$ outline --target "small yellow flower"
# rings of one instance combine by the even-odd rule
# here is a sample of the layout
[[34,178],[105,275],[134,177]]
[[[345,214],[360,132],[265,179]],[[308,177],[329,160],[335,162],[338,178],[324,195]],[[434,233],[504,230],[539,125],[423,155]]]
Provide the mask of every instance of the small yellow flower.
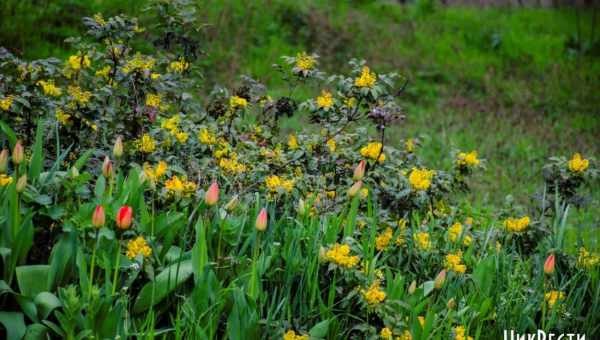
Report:
[[504,225],[507,231],[515,233],[520,233],[525,231],[528,227],[530,223],[530,219],[528,216],[524,216],[520,218],[509,218],[504,221]]
[[376,305],[384,301],[386,297],[386,293],[382,290],[380,289],[380,285],[379,281],[375,281],[369,288],[365,290],[363,288],[361,291],[363,297],[368,304],[372,306],[372,305]]
[[195,182],[188,181],[184,178],[181,179],[177,176],[172,176],[169,180],[165,181],[165,187],[169,193],[178,196],[190,197],[196,190],[197,186]]
[[217,143],[217,139],[215,135],[211,132],[210,132],[208,128],[201,128],[199,132],[198,136],[200,143],[207,145],[213,145]]
[[476,166],[480,164],[480,160],[478,159],[478,155],[477,151],[472,151],[468,153],[462,152],[458,153],[456,161],[457,165],[462,166]]
[[337,147],[336,143],[334,139],[328,139],[326,143],[328,147],[329,151],[329,152],[334,153],[336,151]]
[[548,307],[552,308],[557,302],[564,300],[565,296],[564,292],[554,290],[549,292],[544,295],[544,299],[548,306]]
[[67,93],[72,97],[74,101],[81,105],[86,105],[89,101],[92,95],[91,91],[86,91],[82,90],[79,86],[70,86],[69,85]]
[[175,133],[175,136],[178,142],[184,144],[182,143],[186,143],[189,137],[189,134],[185,132],[181,131],[179,131]]
[[139,150],[140,151],[144,153],[151,153],[155,151],[156,147],[156,141],[148,134],[144,134],[136,143]]
[[294,333],[296,332],[292,330],[288,330],[283,336],[283,340],[309,340],[309,336],[307,335],[301,335]]
[[584,247],[579,248],[579,253],[577,261],[577,266],[581,268],[589,270],[600,263],[600,255],[596,253],[591,253]]
[[54,80],[49,80],[47,81],[41,80],[37,82],[37,85],[41,86],[43,91],[45,95],[50,96],[57,97],[61,95],[62,94],[62,90],[54,84]]
[[336,243],[328,250],[326,252],[324,257],[326,261],[331,262],[341,267],[348,268],[348,269],[354,267],[359,262],[360,258],[355,255],[350,255],[350,247],[346,244],[342,244]]
[[400,336],[396,337],[396,340],[411,340],[413,339],[412,335],[409,330],[405,330]]
[[462,264],[462,252],[458,251],[457,253],[451,253],[445,256],[445,267],[449,270],[453,271],[457,273],[465,273],[466,269],[466,265]]
[[146,96],[145,105],[151,107],[155,108],[159,108],[161,104],[161,97],[159,94],[155,94],[149,93]]
[[156,182],[165,174],[168,169],[168,167],[167,163],[163,161],[159,161],[155,168],[153,168],[147,163],[144,164],[143,169],[144,173],[148,179],[149,179],[153,182]]
[[4,174],[0,174],[0,187],[6,186],[11,184],[13,182],[13,178]]
[[316,58],[310,55],[309,55],[305,52],[297,53],[295,67],[299,69],[301,71],[307,72],[313,69],[316,63]]
[[351,109],[355,107],[357,102],[356,98],[354,97],[349,97],[344,100],[344,104],[346,107]]
[[583,173],[589,166],[589,160],[583,158],[580,153],[575,153],[572,158],[572,159],[568,161],[568,164],[569,170],[575,173]]
[[419,323],[421,326],[422,327],[426,326],[425,325],[426,320],[425,319],[423,316],[418,316],[418,318],[417,318]]
[[376,248],[379,251],[385,250],[388,246],[393,236],[393,231],[392,229],[388,227],[385,231],[385,232],[377,236],[375,240]]
[[105,19],[104,19],[102,14],[100,13],[98,13],[93,16],[93,17],[97,24],[101,26],[105,26],[107,23]]
[[128,241],[127,248],[127,252],[126,254],[129,259],[132,259],[141,254],[143,257],[149,257],[152,253],[152,249],[148,245],[146,241],[142,236],[138,236],[137,238],[132,240]]
[[248,104],[247,100],[244,98],[237,96],[232,96],[229,103],[231,108],[234,109],[241,109],[245,108]]
[[317,107],[323,109],[327,110],[331,108],[333,106],[334,102],[332,95],[329,91],[324,90],[320,93],[322,94],[316,98]]
[[58,122],[62,125],[66,125],[70,123],[70,121],[71,115],[67,114],[62,110],[61,109],[57,109],[55,113],[55,116]]
[[363,88],[372,88],[374,85],[376,81],[376,74],[370,71],[369,67],[365,66],[364,66],[359,77],[355,79],[354,84],[356,87]]
[[472,237],[469,235],[465,235],[463,239],[463,245],[468,247],[472,242]]
[[466,332],[464,327],[462,326],[458,326],[454,328],[454,340],[470,340],[474,339],[470,336],[466,336],[465,334]]
[[458,222],[455,222],[448,230],[448,236],[450,241],[455,242],[458,240],[462,232],[463,228],[462,224]]
[[412,153],[414,152],[415,144],[414,139],[410,138],[405,141],[405,149],[407,153]]
[[427,251],[431,249],[431,244],[430,237],[429,233],[425,232],[418,232],[413,235],[413,240],[414,238],[415,245],[418,249],[423,251]]
[[0,100],[0,109],[7,111],[9,110],[12,104],[13,100],[13,96],[6,96],[5,98],[1,99]]
[[294,180],[287,180],[275,175],[271,175],[265,179],[265,183],[269,191],[273,193],[284,192],[291,192],[294,186]]
[[393,336],[393,334],[391,330],[387,327],[383,327],[385,328],[381,329],[380,334],[381,338],[387,340],[391,340]]
[[247,169],[247,167],[243,164],[238,161],[237,160],[237,156],[233,153],[230,158],[220,158],[218,163],[219,167],[225,171],[226,172],[232,174],[239,174],[244,173]]
[[431,181],[433,176],[434,176],[435,172],[434,170],[421,169],[413,168],[409,176],[409,182],[411,186],[414,190],[420,191],[424,191],[428,189],[431,185]]
[[77,55],[73,55],[68,58],[67,65],[73,70],[78,71],[78,70],[87,68],[91,66],[91,61],[89,57],[90,56],[84,55],[83,56]]
[[190,64],[187,62],[185,60],[182,56],[179,60],[171,62],[168,67],[168,70],[171,72],[178,73],[182,73],[189,68]]
[[361,148],[360,153],[363,157],[368,158],[375,160],[379,160],[377,161],[382,164],[385,159],[385,155],[382,151],[383,146],[381,143],[377,142],[371,142],[373,143],[368,143],[368,145]]
[[[133,57],[126,62],[122,69],[123,73],[128,74],[134,72],[146,73],[146,71],[151,71],[155,64],[155,59],[151,57],[147,57],[140,54],[141,53],[136,53]],[[117,56],[121,52],[116,51]]]
[[101,78],[108,79],[111,70],[111,66],[109,65],[106,66],[96,71],[95,74],[96,77]]
[[288,136],[288,140],[287,144],[289,149],[291,150],[295,150],[299,148],[299,143],[298,145],[297,137],[293,134],[291,134]]
[[368,196],[369,192],[368,188],[363,188],[361,189],[359,194],[360,194],[361,199],[366,199]]

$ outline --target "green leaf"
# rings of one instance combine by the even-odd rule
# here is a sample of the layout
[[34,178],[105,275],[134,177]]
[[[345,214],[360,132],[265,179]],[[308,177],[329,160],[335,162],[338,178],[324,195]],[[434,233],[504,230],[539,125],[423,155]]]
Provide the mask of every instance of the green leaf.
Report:
[[318,323],[310,329],[309,334],[311,338],[326,338],[329,328],[330,320],[325,320]]
[[36,297],[39,293],[47,290],[48,276],[50,266],[46,265],[30,265],[28,266],[20,266],[16,268],[16,275],[19,288],[22,295],[30,297]]
[[472,278],[475,284],[481,292],[483,296],[489,296],[492,290],[495,276],[496,276],[495,267],[494,257],[489,257],[484,259],[478,263],[473,272]]
[[80,158],[75,162],[74,167],[78,169],[79,170],[86,164],[88,160],[92,155],[94,151],[93,149],[88,149],[90,150],[86,150]]
[[35,297],[34,302],[38,307],[40,316],[42,319],[46,319],[52,311],[62,305],[61,301],[53,294],[48,292],[41,292]]
[[208,262],[208,258],[206,236],[206,232],[200,218],[195,226],[196,232],[196,242],[192,250],[193,269],[196,282],[199,281],[204,269]]
[[37,124],[37,128],[36,133],[35,142],[33,146],[33,149],[30,163],[29,174],[30,179],[33,180],[37,179],[41,172],[43,164],[43,133],[44,135],[43,127],[43,123],[40,119]]
[[[139,313],[144,311],[163,300],[168,295],[189,278],[193,274],[192,262],[190,259],[174,264],[164,269],[161,273],[156,276],[155,280],[144,285],[137,298],[134,307],[134,313]],[[154,298],[152,295],[154,292]]]
[[6,340],[18,340],[22,339],[26,332],[26,328],[23,314],[14,312],[0,312],[0,322],[6,330]]
[[32,324],[27,327],[26,333],[23,339],[26,340],[43,340],[47,339],[48,328],[42,324],[36,323]]
[[0,129],[4,134],[8,140],[11,147],[12,147],[16,144],[17,140],[16,134],[14,132],[5,122],[0,120]]
[[424,297],[428,296],[434,289],[435,288],[434,281],[425,281],[422,286],[424,291]]

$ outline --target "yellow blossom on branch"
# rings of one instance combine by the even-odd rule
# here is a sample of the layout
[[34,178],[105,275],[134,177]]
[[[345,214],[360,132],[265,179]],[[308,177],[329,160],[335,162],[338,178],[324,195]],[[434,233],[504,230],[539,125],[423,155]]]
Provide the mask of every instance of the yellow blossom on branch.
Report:
[[143,257],[149,257],[152,253],[152,249],[148,245],[146,241],[142,236],[138,236],[138,237],[132,240],[128,241],[126,254],[129,259],[132,259],[141,254]]
[[355,79],[354,84],[356,87],[363,88],[372,88],[374,85],[376,81],[376,74],[370,71],[369,67],[365,66],[362,69],[360,76]]
[[572,158],[572,159],[568,161],[568,166],[569,170],[575,173],[583,173],[589,166],[589,160],[583,158],[580,153],[575,153]]
[[414,190],[420,191],[424,191],[428,189],[431,185],[431,181],[435,173],[435,170],[421,169],[413,168],[410,174],[408,179],[411,186]]

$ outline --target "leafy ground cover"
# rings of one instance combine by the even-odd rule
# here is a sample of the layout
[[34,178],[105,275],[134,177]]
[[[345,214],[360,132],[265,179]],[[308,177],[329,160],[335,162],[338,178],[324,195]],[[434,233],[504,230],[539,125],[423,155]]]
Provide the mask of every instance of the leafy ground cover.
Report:
[[[327,3],[253,2],[150,2],[147,11],[108,2],[105,7],[74,2],[72,6],[91,13],[81,24],[64,24],[72,38],[33,46],[25,55],[51,58],[31,60],[9,50],[0,49],[0,110],[1,116],[0,209],[2,274],[0,289],[2,336],[12,339],[137,337],[141,338],[428,339],[499,338],[505,330],[598,334],[599,272],[600,259],[594,234],[598,219],[597,117],[594,86],[598,81],[594,39],[584,13],[579,23],[570,11],[443,8],[424,1],[408,7],[384,2]],[[140,14],[140,21],[126,16],[93,15],[99,9]],[[37,6],[30,9],[31,22],[48,19]],[[7,1],[2,10],[23,10]]]

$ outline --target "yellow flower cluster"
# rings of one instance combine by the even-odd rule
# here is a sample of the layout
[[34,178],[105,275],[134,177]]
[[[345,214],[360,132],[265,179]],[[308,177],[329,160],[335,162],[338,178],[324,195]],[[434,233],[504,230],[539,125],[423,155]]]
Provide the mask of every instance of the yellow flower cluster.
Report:
[[557,302],[562,300],[566,297],[564,293],[560,291],[552,290],[544,295],[544,299],[548,306],[548,307],[552,308],[556,303]]
[[148,134],[143,134],[143,135],[140,139],[136,141],[136,145],[139,151],[143,152],[144,153],[151,153],[155,151],[156,149],[156,141]]
[[291,134],[288,136],[288,140],[287,144],[289,149],[291,150],[295,150],[299,148],[299,143],[298,145],[297,137],[293,134]]
[[384,327],[380,332],[380,334],[381,338],[386,340],[390,340],[393,338],[393,334],[391,330],[387,327]]
[[185,61],[185,60],[182,56],[179,60],[171,62],[168,67],[168,70],[172,72],[178,73],[182,73],[188,69],[190,65],[190,63]]
[[333,153],[335,152],[337,148],[336,141],[333,139],[328,139],[326,143],[330,152]]
[[213,145],[217,143],[217,139],[215,134],[211,132],[208,128],[201,128],[199,131],[198,136],[200,143],[207,145]]
[[0,174],[0,187],[6,186],[11,184],[13,182],[13,178],[4,174]]
[[98,13],[93,16],[95,22],[99,24],[101,26],[105,26],[107,23],[105,19],[104,19],[102,14],[100,13]]
[[401,335],[396,337],[396,340],[411,340],[413,339],[412,335],[409,330],[404,330],[404,331]]
[[465,273],[466,269],[466,265],[462,264],[462,253],[463,252],[459,251],[456,253],[451,253],[445,256],[445,267],[449,270],[453,271],[457,273]]
[[333,105],[334,101],[332,95],[329,91],[325,90],[322,90],[321,95],[316,98],[317,107],[323,109],[327,110],[331,108]]
[[382,151],[382,144],[378,142],[371,142],[373,143],[368,143],[368,145],[363,147],[360,149],[360,153],[363,157],[368,158],[379,161],[379,163],[383,163],[384,162],[386,157],[384,153]]
[[423,251],[427,251],[431,249],[431,244],[430,237],[429,233],[425,232],[418,232],[413,235],[413,239],[415,243],[415,245],[418,249]]
[[106,66],[96,71],[95,74],[96,77],[108,79],[111,70],[111,66],[109,65]]
[[127,61],[125,65],[122,70],[124,74],[128,74],[132,72],[138,72],[151,71],[155,64],[155,59],[151,57],[147,57],[140,54],[141,53],[136,53],[134,57]]
[[55,85],[54,80],[49,80],[47,81],[41,80],[37,82],[37,85],[42,87],[42,89],[45,95],[50,96],[57,97],[61,95],[62,94],[62,90],[58,87]]
[[376,245],[376,250],[381,251],[387,248],[393,236],[393,229],[388,227],[384,232],[376,237],[375,241]]
[[152,253],[152,249],[148,245],[146,241],[142,236],[138,236],[138,237],[132,240],[128,241],[127,248],[126,256],[130,259],[132,259],[141,254],[144,257],[149,257]]
[[5,98],[1,99],[0,100],[0,109],[7,111],[9,110],[12,104],[13,100],[13,96],[6,96]]
[[231,108],[234,109],[241,109],[245,108],[248,104],[247,100],[244,98],[237,96],[231,96],[230,99],[229,103]]
[[474,338],[466,335],[466,331],[464,327],[465,326],[458,326],[454,328],[454,340],[471,340]]
[[184,178],[181,179],[177,176],[172,176],[169,180],[165,181],[165,187],[169,193],[178,196],[190,197],[196,190],[197,186],[195,182],[188,181]]
[[309,336],[308,335],[304,335],[296,334],[295,331],[291,330],[288,330],[283,336],[283,340],[309,340]]
[[524,232],[528,227],[530,223],[530,219],[528,216],[524,216],[520,218],[509,218],[504,221],[504,227],[505,227],[507,231],[517,233]]
[[281,191],[291,192],[294,186],[294,181],[292,180],[284,179],[276,175],[271,175],[264,180],[268,190],[273,193],[283,192]]
[[168,167],[167,163],[163,161],[159,161],[157,165],[154,168],[147,163],[144,163],[143,168],[144,173],[149,180],[153,182],[157,182],[162,176],[166,174]]
[[68,67],[73,70],[76,71],[87,68],[91,66],[91,61],[89,57],[90,56],[84,55],[83,56],[77,55],[73,55],[68,58],[67,63]]
[[405,151],[408,153],[412,153],[414,152],[415,144],[414,139],[410,138],[405,141]]
[[316,63],[316,59],[312,56],[309,55],[305,52],[297,53],[295,65],[299,70],[304,71],[309,71],[314,68],[314,67]]
[[579,255],[577,261],[578,268],[579,267],[585,269],[590,269],[600,263],[600,255],[596,253],[591,253],[588,251],[583,247],[582,246],[579,250]]
[[580,153],[575,153],[572,158],[572,159],[568,161],[568,164],[569,170],[575,173],[581,173],[585,171],[589,166],[589,160],[583,158]]
[[149,93],[146,95],[145,104],[145,105],[150,107],[159,108],[161,104],[161,97],[159,94],[155,94]]
[[386,297],[386,293],[382,290],[381,290],[379,281],[375,281],[369,288],[365,290],[363,288],[361,291],[362,295],[366,302],[370,305],[375,305],[380,303],[384,301]]
[[343,244],[335,243],[325,254],[325,259],[330,262],[334,263],[339,266],[347,268],[351,268],[355,266],[360,260],[359,256],[353,255],[352,257],[350,254],[350,248],[347,244]]
[[229,173],[234,174],[240,174],[246,171],[247,167],[243,164],[237,161],[237,156],[234,152],[229,158],[220,158],[218,164],[220,168]]
[[414,190],[420,191],[424,191],[428,189],[431,185],[431,180],[435,174],[435,170],[429,170],[424,168],[422,169],[413,168],[410,174],[408,179],[411,186]]
[[458,153],[456,161],[457,165],[462,166],[476,166],[480,164],[480,160],[478,159],[478,155],[477,151],[472,151],[467,153],[463,152]]
[[181,130],[179,130],[179,124],[181,119],[179,115],[174,115],[173,117],[166,119],[161,122],[161,128],[167,130],[170,134],[176,138],[179,143],[185,143],[189,137],[188,133]]
[[91,91],[86,91],[82,90],[79,86],[69,86],[68,89],[68,94],[72,97],[74,101],[81,105],[86,105],[89,101],[92,95]]
[[66,125],[70,123],[70,121],[71,115],[66,113],[62,110],[61,109],[57,109],[55,112],[55,117],[58,122],[62,125]]
[[450,241],[455,242],[458,240],[462,232],[463,228],[462,224],[459,222],[455,222],[448,230],[448,237]]
[[376,74],[370,71],[369,67],[365,66],[364,66],[359,77],[355,79],[354,84],[356,87],[363,88],[372,88],[374,85],[376,81]]

